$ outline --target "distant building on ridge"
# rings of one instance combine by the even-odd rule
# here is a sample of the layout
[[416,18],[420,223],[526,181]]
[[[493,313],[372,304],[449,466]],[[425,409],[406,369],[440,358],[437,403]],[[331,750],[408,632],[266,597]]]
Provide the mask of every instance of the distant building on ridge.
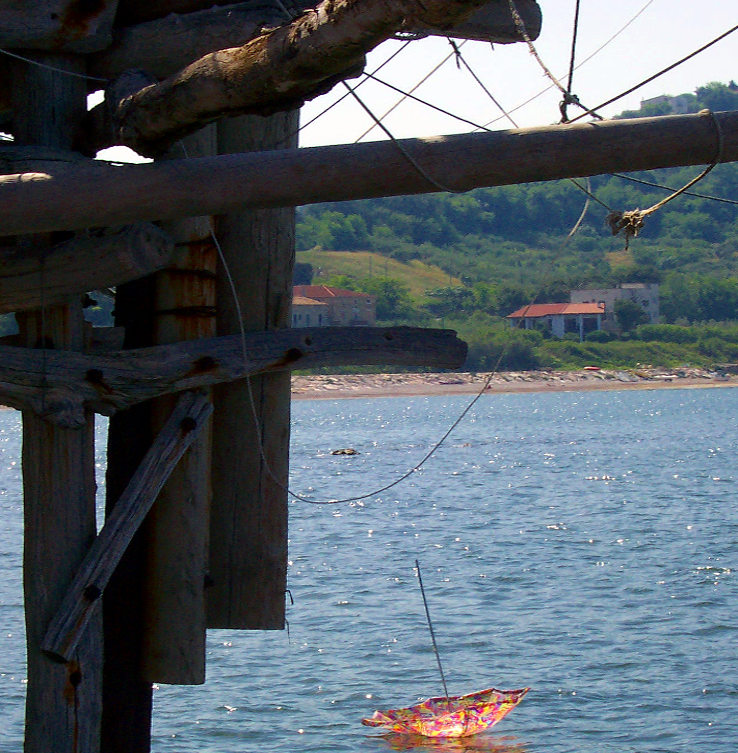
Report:
[[650,323],[658,323],[660,314],[659,305],[659,286],[655,283],[623,283],[614,288],[604,289],[586,289],[570,291],[570,303],[553,303],[533,304],[522,307],[506,317],[512,326],[526,329],[543,328],[549,330],[554,337],[560,338],[569,333],[579,334],[580,342],[589,332],[602,329],[615,332],[618,328],[615,313],[615,305],[618,300],[632,300],[642,307],[648,316]]
[[291,327],[340,326],[374,326],[376,322],[376,298],[369,294],[321,285],[295,285],[293,289]]

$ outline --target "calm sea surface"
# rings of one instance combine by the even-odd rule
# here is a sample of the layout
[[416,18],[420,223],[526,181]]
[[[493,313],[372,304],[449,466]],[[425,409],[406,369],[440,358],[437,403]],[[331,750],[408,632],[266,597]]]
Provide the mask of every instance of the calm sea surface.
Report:
[[[413,565],[419,558],[450,692],[461,693],[492,686],[533,688],[521,705],[489,734],[465,742],[429,745],[432,750],[513,753],[736,752],[738,743],[738,389],[665,390],[485,396],[432,460],[403,484],[364,502],[320,507],[293,501],[290,506],[289,632],[210,631],[207,684],[200,687],[159,687],[155,693],[154,750],[158,753],[318,752],[377,753],[403,747],[360,725],[362,715],[442,692]],[[292,488],[322,499],[356,495],[383,486],[419,460],[465,406],[467,397],[296,402],[293,411]],[[0,704],[2,753],[21,750],[25,670],[21,582],[22,523],[19,414],[0,411]],[[361,455],[332,457],[331,449],[354,446]]]

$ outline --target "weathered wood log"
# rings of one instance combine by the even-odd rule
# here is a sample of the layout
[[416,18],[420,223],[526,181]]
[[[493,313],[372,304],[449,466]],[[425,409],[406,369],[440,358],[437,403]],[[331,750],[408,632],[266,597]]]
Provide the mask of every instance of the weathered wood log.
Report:
[[[211,519],[210,587],[207,593],[207,627],[238,629],[284,629],[287,568],[287,498],[290,422],[290,373],[261,374],[245,382],[220,385],[214,389],[213,444],[213,500]],[[235,334],[241,329],[283,331],[290,323],[295,232],[294,208],[271,210],[247,210],[217,218],[217,235],[236,290],[232,291],[222,269],[218,289],[218,334]],[[298,113],[280,113],[269,118],[243,117],[218,123],[218,145],[220,152],[261,150],[282,142],[297,145]]]
[[[151,682],[173,684],[201,684],[205,682],[206,629],[205,610],[205,575],[207,571],[209,520],[211,497],[211,431],[209,421],[163,487],[145,525],[145,533],[148,544],[144,598],[145,631],[142,649],[142,676]],[[215,280],[217,253],[212,237],[209,216],[169,222],[165,228],[177,242],[177,252],[171,266],[155,275],[155,302],[153,337],[155,344],[167,344],[215,336]],[[209,126],[187,139],[174,150],[177,158],[182,156],[182,146],[191,157],[215,153],[216,137],[214,126]],[[177,397],[169,394],[152,402],[152,426],[155,433],[166,419]]]
[[44,652],[57,661],[71,662],[91,616],[95,613],[112,574],[163,486],[176,467],[183,455],[207,424],[207,419],[213,409],[207,395],[195,392],[188,392],[180,396],[170,416],[151,446],[130,482],[87,552],[44,636],[41,647]]
[[257,36],[264,27],[274,27],[290,19],[277,4],[243,2],[233,5],[215,6],[208,0],[207,9],[185,14],[174,14],[115,31],[113,45],[89,59],[88,68],[92,75],[112,80],[130,69],[140,69],[160,79],[171,75],[195,60],[215,50],[240,46]]
[[174,245],[170,237],[158,227],[149,223],[136,223],[113,232],[103,231],[80,235],[68,241],[48,248],[18,245],[10,247],[0,247],[0,313],[30,309],[60,303],[72,295],[115,285],[142,277],[168,265],[174,252]]
[[102,49],[110,44],[112,24],[119,0],[96,0],[92,2],[81,2],[77,0],[36,0],[33,4],[16,0],[0,0],[0,47],[34,49],[87,53]]
[[[113,45],[88,58],[88,70],[92,75],[112,80],[128,69],[141,69],[161,79],[173,74],[193,61],[215,50],[237,47],[245,44],[267,28],[281,26],[315,5],[314,0],[307,0],[287,6],[281,2],[243,2],[232,5],[212,6],[212,0],[206,0],[201,10],[188,13],[181,11],[167,15],[158,10],[154,20],[115,30]],[[424,24],[422,14],[408,31],[504,43],[520,41],[520,37],[506,2],[489,2],[453,28],[441,31]],[[540,34],[541,18],[540,8],[534,0],[517,0],[518,10],[532,40]]]
[[[441,187],[420,173],[391,141],[221,156],[157,164],[59,169],[45,173],[0,176],[0,233],[72,229],[103,224],[123,224],[139,218],[149,220],[226,212],[241,207],[272,207],[442,191]],[[717,122],[723,135],[722,161],[738,161],[738,111],[573,124],[398,141],[401,147],[442,186],[459,191],[482,187],[618,172],[710,163],[719,154]]]
[[264,115],[299,108],[305,101],[329,90],[339,81],[358,74],[365,62],[365,54],[421,14],[426,24],[446,30],[485,4],[485,0],[323,0],[316,8],[287,24],[254,39],[242,46],[210,53],[158,84],[151,85],[113,105],[117,141],[144,155],[155,156],[183,136],[223,116],[246,114]]
[[107,416],[152,398],[180,391],[238,380],[259,373],[337,365],[363,365],[426,366],[430,368],[451,369],[460,367],[466,357],[466,346],[452,331],[401,327],[375,328],[347,327],[324,327],[246,333],[245,339],[235,335],[168,345],[91,355],[73,352],[9,347],[0,347],[0,403],[36,413],[62,426],[79,427],[83,423],[85,407]]
[[[70,666],[59,666],[42,653],[40,645],[47,625],[64,597],[64,592],[96,532],[93,415],[87,410],[78,417],[79,430],[72,431],[44,422],[31,412],[23,411],[24,552],[23,567],[27,654],[26,719],[24,750],[28,753],[78,753],[81,749],[93,753],[98,750],[101,709],[102,636],[100,618],[95,619],[84,645],[80,645]],[[10,67],[14,122],[13,127],[18,142],[67,150],[85,109],[85,81],[44,68],[14,61]],[[65,305],[23,314],[18,319],[21,340],[31,348],[41,343],[47,348],[82,348],[85,329],[79,296]],[[84,70],[82,59],[67,55],[41,55],[42,62],[79,73]],[[35,242],[49,244],[48,238],[38,237]]]

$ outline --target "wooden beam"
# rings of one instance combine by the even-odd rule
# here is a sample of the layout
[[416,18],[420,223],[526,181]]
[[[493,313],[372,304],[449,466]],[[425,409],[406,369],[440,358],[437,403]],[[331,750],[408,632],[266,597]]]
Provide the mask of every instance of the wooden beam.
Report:
[[[146,628],[143,611],[143,597],[147,543],[144,531],[138,530],[112,577],[103,596],[104,635],[103,708],[100,753],[150,753],[153,688],[141,675],[142,657],[142,637]],[[110,516],[152,443],[150,402],[143,402],[114,415],[109,421],[106,482],[106,517]],[[116,287],[114,322],[125,330],[124,348],[151,346],[153,298],[153,275]]]
[[[213,443],[213,501],[210,523],[211,546],[209,569],[211,585],[207,593],[207,627],[234,629],[284,629],[287,577],[288,539],[287,535],[288,501],[286,490],[288,479],[291,393],[289,372],[261,374],[244,383],[227,383],[214,388]],[[247,330],[285,331],[290,324],[295,237],[295,211],[291,208],[264,210],[245,210],[217,218],[216,230],[235,288],[231,290],[223,269],[219,277],[217,326],[219,335],[235,335],[243,325]],[[218,124],[218,145],[220,153],[265,149],[280,143],[297,144],[298,112],[287,112],[264,118],[250,116],[226,120]]]
[[[27,652],[26,718],[24,746],[25,753],[76,753],[80,751],[98,752],[101,711],[102,634],[99,616],[75,655],[73,665],[59,666],[40,651],[44,631],[62,600],[66,588],[96,532],[94,449],[94,416],[87,409],[78,416],[78,429],[74,431],[49,424],[30,411],[23,412],[23,446],[22,450],[24,519],[23,570]],[[52,67],[83,73],[83,59],[70,55],[36,55],[48,68],[13,61],[10,67],[14,133],[20,144],[37,144],[54,149],[67,150],[86,108],[84,79],[59,74]],[[80,297],[67,300],[65,305],[29,312],[18,317],[20,340],[29,348],[15,348],[22,353],[34,347],[81,349],[85,336]],[[38,237],[27,242],[47,245],[48,238]]]
[[[144,599],[145,632],[142,649],[142,676],[151,682],[183,685],[205,683],[206,660],[205,575],[207,571],[209,519],[211,504],[211,425],[210,421],[164,485],[144,527],[148,546]],[[215,336],[217,251],[211,235],[211,217],[195,217],[167,223],[166,229],[177,242],[177,251],[173,265],[155,275],[153,341],[159,345]],[[177,145],[172,156],[182,157],[183,147],[191,157],[215,153],[216,137],[214,126],[209,126]],[[167,395],[152,401],[152,428],[156,432],[166,420],[176,399],[176,395]]]
[[92,2],[81,2],[77,0],[36,0],[30,3],[13,0],[0,0],[0,47],[33,49],[87,53],[102,49],[111,43],[111,27],[119,0],[96,0]]
[[[738,111],[561,125],[398,141],[228,155],[155,164],[116,166],[93,164],[55,168],[51,171],[0,176],[0,233],[23,233],[127,223],[137,219],[151,220],[228,212],[240,207],[271,207],[436,192],[445,187],[461,192],[477,188],[590,175],[710,163],[718,155],[718,125],[723,137],[722,159],[726,162],[738,161]],[[400,150],[398,145],[427,173],[422,175]]]
[[90,56],[88,66],[91,75],[112,80],[129,69],[140,69],[160,79],[173,74],[185,66],[215,50],[241,46],[259,34],[264,27],[273,27],[285,22],[288,18],[278,4],[259,4],[255,7],[254,2],[244,2],[231,5],[212,6],[212,0],[208,0],[207,8],[195,12],[166,15],[137,25],[116,30],[112,45],[94,56]]
[[0,247],[0,313],[14,312],[62,303],[72,295],[119,284],[142,277],[168,265],[174,252],[174,244],[169,236],[158,227],[150,223],[136,223],[114,231],[94,231],[54,246],[48,247],[18,245],[10,247]]
[[420,16],[431,26],[448,29],[485,4],[484,0],[323,0],[315,8],[286,25],[265,33],[241,46],[210,53],[160,83],[150,85],[118,101],[110,102],[118,143],[126,145],[143,155],[156,156],[181,137],[221,117],[243,114],[267,115],[298,108],[307,100],[326,92],[338,81],[358,74],[365,64],[365,54]]
[[323,366],[360,365],[426,366],[438,369],[460,368],[466,356],[466,346],[452,331],[403,327],[372,328],[354,327],[323,327],[246,333],[245,337],[234,335],[153,347],[90,355],[69,351],[57,351],[0,346],[0,404],[30,410],[62,426],[77,427],[83,422],[85,407],[107,416],[152,398],[193,388],[235,381],[255,374]]
[[[88,58],[88,70],[91,75],[112,80],[129,69],[140,69],[160,79],[173,74],[193,61],[213,51],[241,46],[260,34],[266,28],[283,25],[316,4],[309,0],[287,6],[281,2],[243,2],[231,5],[212,6],[212,0],[205,0],[204,7],[193,12],[161,13],[145,22],[115,30],[113,45]],[[501,43],[520,41],[520,37],[509,10],[507,1],[488,2],[464,21],[450,29],[441,30],[425,25],[421,16],[408,31]],[[538,37],[541,24],[541,12],[535,0],[517,0],[517,7],[532,40]]]
[[41,645],[42,650],[57,661],[71,662],[90,618],[94,613],[113,573],[160,491],[189,447],[206,425],[213,406],[205,394],[187,391],[178,400],[168,419],[159,433],[90,547],[46,632]]

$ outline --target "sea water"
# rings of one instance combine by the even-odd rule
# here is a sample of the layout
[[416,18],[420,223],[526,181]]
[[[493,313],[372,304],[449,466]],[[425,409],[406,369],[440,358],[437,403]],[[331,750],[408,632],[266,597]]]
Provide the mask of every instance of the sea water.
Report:
[[[156,687],[152,749],[158,753],[320,752],[374,753],[417,746],[414,742],[382,737],[359,722],[373,710],[404,705],[443,692],[413,565],[419,560],[450,694],[491,687],[532,689],[519,707],[489,733],[467,741],[428,744],[433,750],[514,753],[735,752],[738,746],[738,421],[738,389],[712,389],[483,395],[457,429],[423,467],[398,486],[372,494],[407,472],[426,455],[471,399],[465,396],[304,401],[293,403],[291,490],[319,501],[369,494],[367,499],[330,506],[290,501],[288,632],[209,631],[207,684],[199,687]],[[22,518],[19,415],[9,410],[0,412],[0,711],[4,720],[0,752],[22,749],[25,677],[21,578]],[[333,456],[332,449],[355,447],[357,456]],[[105,445],[101,426],[98,465],[102,472]]]

